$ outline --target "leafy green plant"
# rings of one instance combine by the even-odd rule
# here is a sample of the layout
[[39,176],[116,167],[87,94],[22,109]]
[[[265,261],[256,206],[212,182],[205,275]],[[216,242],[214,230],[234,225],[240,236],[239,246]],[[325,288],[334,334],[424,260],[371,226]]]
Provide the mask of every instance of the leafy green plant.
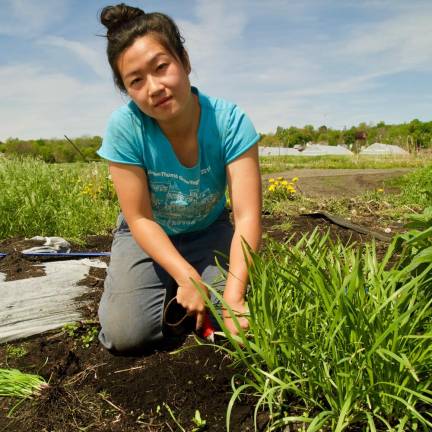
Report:
[[[365,431],[388,430],[429,430],[432,426],[432,378],[430,372],[432,365],[431,286],[432,259],[421,269],[414,263],[407,262],[404,252],[398,258],[398,239],[391,244],[382,260],[378,260],[374,243],[363,248],[345,247],[316,232],[303,237],[294,247],[271,242],[268,250],[261,256],[254,254],[250,272],[250,292],[248,296],[250,328],[246,333],[236,324],[240,335],[234,336],[224,331],[230,345],[225,348],[238,364],[242,364],[246,372],[238,374],[232,380],[233,394],[227,409],[227,427],[236,400],[246,393],[256,395],[255,420],[260,410],[270,411],[269,431],[291,424],[305,424],[309,432],[318,431],[322,428],[338,432],[353,426]],[[223,321],[215,314],[222,329],[226,331]],[[212,313],[216,312],[209,302]]]
[[79,321],[81,322],[70,323],[63,325],[63,330],[67,335],[75,339],[80,339],[83,347],[88,348],[92,342],[96,340],[99,332],[99,326],[93,321]]
[[411,269],[417,273],[427,267],[432,261],[432,207],[427,207],[422,214],[407,215],[408,220],[407,227],[412,229],[407,232],[398,236],[396,240],[396,249],[401,253],[404,258],[399,265],[404,266],[410,266]]
[[[207,424],[206,420],[202,418],[199,410],[195,410],[194,418],[192,418],[192,422],[195,426],[189,432],[201,432],[207,429]],[[181,424],[168,404],[164,402],[163,405],[174,422],[178,428],[182,432],[186,432],[186,429]],[[159,405],[156,412],[159,413],[160,411],[160,407]]]
[[207,424],[206,420],[202,418],[199,410],[196,410],[193,419],[192,417],[192,421],[195,425],[191,431],[192,432],[199,432],[205,430],[207,426]]
[[7,344],[5,348],[5,352],[7,357],[11,359],[18,359],[24,357],[28,352],[26,348],[22,345],[15,345]]

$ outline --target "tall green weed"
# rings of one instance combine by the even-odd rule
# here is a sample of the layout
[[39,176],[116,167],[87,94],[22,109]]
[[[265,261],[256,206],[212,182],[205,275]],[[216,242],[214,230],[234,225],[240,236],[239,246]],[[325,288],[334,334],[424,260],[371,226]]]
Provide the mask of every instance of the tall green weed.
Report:
[[416,170],[399,178],[387,181],[389,185],[398,187],[401,193],[394,195],[389,194],[386,198],[391,204],[406,205],[414,205],[423,209],[431,204],[432,200],[432,165],[429,165]]
[[16,236],[24,236],[29,237],[37,235],[50,236],[59,236],[79,240],[89,234],[103,234],[113,227],[118,210],[118,206],[106,165],[101,163],[49,164],[37,159],[29,158],[0,159],[0,239]]
[[[304,425],[307,432],[348,430],[379,431],[431,430],[432,426],[432,307],[432,253],[423,253],[431,243],[430,232],[421,238],[416,234],[418,248],[410,247],[409,239],[398,238],[393,241],[382,259],[378,259],[374,244],[365,245],[363,249],[342,246],[315,232],[304,237],[294,246],[271,243],[265,255],[254,255],[250,273],[250,292],[248,296],[250,315],[250,330],[246,333],[240,330],[239,337],[227,336],[232,345],[227,349],[236,361],[244,366],[247,371],[232,378],[233,394],[228,410],[228,420],[236,400],[246,393],[257,396],[256,415],[262,410],[270,411],[268,430],[281,430],[291,424]],[[425,240],[420,247],[418,242]]]

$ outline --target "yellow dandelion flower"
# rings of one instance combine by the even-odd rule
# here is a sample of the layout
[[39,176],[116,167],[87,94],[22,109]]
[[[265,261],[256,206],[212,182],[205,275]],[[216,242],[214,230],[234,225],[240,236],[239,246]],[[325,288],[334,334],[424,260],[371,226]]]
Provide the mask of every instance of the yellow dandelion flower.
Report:
[[288,181],[284,180],[281,182],[282,185],[287,186],[288,185]]
[[292,182],[294,182],[294,183],[298,181],[300,179],[298,177],[294,177],[293,179],[292,177]]
[[282,179],[283,181],[283,177],[277,177],[277,180],[281,181]]
[[273,184],[269,186],[268,190],[269,192],[273,192],[276,188],[274,184]]
[[274,183],[275,181],[275,179],[274,178],[270,178],[269,181],[269,183]]

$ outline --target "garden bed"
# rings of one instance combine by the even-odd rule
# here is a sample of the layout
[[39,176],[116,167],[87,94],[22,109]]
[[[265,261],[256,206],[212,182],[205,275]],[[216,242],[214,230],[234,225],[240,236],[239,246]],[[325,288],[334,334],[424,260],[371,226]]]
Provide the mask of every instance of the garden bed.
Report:
[[[209,347],[197,347],[193,335],[184,336],[170,341],[168,345],[159,347],[156,351],[140,357],[117,357],[110,354],[100,346],[95,337],[86,348],[82,338],[97,326],[97,307],[102,293],[105,269],[91,268],[88,276],[80,282],[90,288],[84,312],[85,321],[74,330],[73,336],[63,331],[58,331],[0,347],[0,365],[40,374],[50,382],[50,387],[39,400],[27,401],[15,411],[13,418],[7,418],[6,414],[13,406],[14,400],[0,398],[0,406],[3,413],[0,417],[0,429],[11,431],[32,430],[73,431],[85,426],[90,431],[164,431],[177,430],[169,409],[186,430],[192,430],[194,424],[192,420],[198,408],[210,431],[225,431],[225,415],[230,396],[230,381],[234,372],[224,354]],[[345,229],[321,219],[313,219],[306,216],[299,216],[292,221],[292,228],[289,232],[278,228],[283,222],[283,218],[264,215],[264,226],[268,236],[282,242],[294,235],[293,242],[299,235],[317,229],[323,233],[329,229],[334,241],[338,238],[347,244],[354,242],[360,244],[369,240],[368,236]],[[6,273],[9,280],[44,275],[36,264],[42,264],[40,260],[22,258],[16,250],[33,245],[21,238],[0,243],[1,250],[11,254],[0,262],[2,272]],[[237,404],[233,412],[231,422],[234,431],[253,431],[253,404],[244,399],[243,404]],[[110,236],[92,236],[82,250],[106,251],[111,241]],[[174,349],[187,346],[193,347],[178,354],[171,354]],[[266,415],[262,414],[260,418],[262,428],[265,429]]]

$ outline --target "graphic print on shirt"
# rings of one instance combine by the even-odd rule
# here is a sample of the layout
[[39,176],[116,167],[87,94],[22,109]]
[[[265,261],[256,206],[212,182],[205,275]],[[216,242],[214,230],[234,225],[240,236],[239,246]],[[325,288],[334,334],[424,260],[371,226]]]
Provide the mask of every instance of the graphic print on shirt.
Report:
[[[203,178],[192,179],[188,179],[176,173],[171,173],[163,171],[159,172],[149,170],[148,173],[152,207],[154,216],[157,222],[163,226],[167,227],[174,233],[181,232],[185,226],[194,226],[206,218],[216,204],[220,201],[222,194],[210,190]],[[210,167],[200,170],[201,177],[207,175],[212,171]]]

